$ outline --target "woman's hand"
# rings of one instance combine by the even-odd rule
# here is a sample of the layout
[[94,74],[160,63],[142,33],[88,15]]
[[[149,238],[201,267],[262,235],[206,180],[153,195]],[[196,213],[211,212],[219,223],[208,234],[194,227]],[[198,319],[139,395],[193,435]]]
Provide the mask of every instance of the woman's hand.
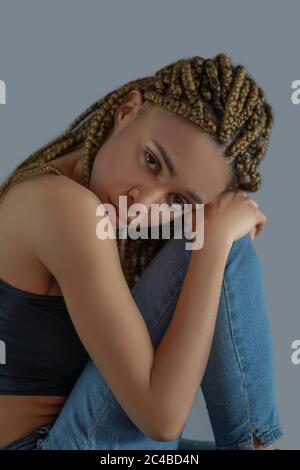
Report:
[[204,206],[204,233],[205,237],[225,237],[228,242],[231,243],[247,234],[253,239],[261,232],[268,219],[263,212],[259,209],[257,202],[247,196],[245,192],[238,189],[221,194],[213,202],[209,203]]

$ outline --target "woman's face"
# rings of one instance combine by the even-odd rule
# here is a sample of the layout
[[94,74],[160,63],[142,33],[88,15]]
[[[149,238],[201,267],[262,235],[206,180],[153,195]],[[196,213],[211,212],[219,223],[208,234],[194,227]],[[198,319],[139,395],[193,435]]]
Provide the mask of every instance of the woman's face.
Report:
[[[92,170],[89,189],[96,194],[102,203],[113,203],[117,208],[119,204],[119,196],[127,196],[127,208],[136,203],[142,203],[150,209],[150,204],[160,203],[167,203],[169,207],[174,203],[205,204],[213,200],[226,189],[231,180],[231,173],[219,147],[206,132],[201,131],[200,127],[190,122],[185,123],[173,113],[165,111],[162,107],[154,106],[149,107],[149,103],[143,101],[141,92],[137,90],[128,94],[125,101],[118,109],[115,116],[115,124],[111,133],[101,146],[96,156]],[[144,115],[137,117],[137,112],[142,109],[148,110]],[[126,220],[126,214],[121,212],[121,217]]]

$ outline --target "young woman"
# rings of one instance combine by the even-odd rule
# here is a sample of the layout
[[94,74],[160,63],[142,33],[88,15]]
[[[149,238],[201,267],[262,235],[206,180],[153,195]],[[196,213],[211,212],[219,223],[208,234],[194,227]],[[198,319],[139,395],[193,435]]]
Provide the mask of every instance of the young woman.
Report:
[[[215,438],[212,448],[220,449],[273,449],[282,432],[277,411],[271,336],[264,300],[262,277],[259,262],[252,240],[263,228],[267,218],[246,192],[257,191],[261,182],[258,166],[264,156],[273,120],[271,107],[266,103],[263,92],[242,66],[233,66],[227,54],[220,54],[211,60],[197,56],[167,65],[152,76],[127,83],[91,106],[76,119],[63,134],[30,156],[5,179],[0,192],[0,338],[6,346],[6,362],[0,365],[0,448],[7,449],[153,449],[201,448],[201,443],[182,439],[182,433],[198,389],[201,384]],[[127,197],[127,207],[140,202],[150,209],[150,204],[205,204],[204,245],[200,250],[185,250],[185,239],[100,239],[96,236],[97,208],[110,202],[119,210],[119,196]],[[129,220],[128,214],[118,212],[121,219]]]

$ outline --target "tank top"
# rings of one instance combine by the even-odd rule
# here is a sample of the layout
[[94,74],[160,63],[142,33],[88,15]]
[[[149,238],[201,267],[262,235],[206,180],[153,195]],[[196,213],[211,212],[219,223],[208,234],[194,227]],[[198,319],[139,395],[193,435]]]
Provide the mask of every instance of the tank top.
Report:
[[38,294],[24,291],[13,286],[0,279],[0,395],[51,395],[64,396],[68,395],[89,358],[88,354],[78,336],[71,319],[63,296],[57,296]]

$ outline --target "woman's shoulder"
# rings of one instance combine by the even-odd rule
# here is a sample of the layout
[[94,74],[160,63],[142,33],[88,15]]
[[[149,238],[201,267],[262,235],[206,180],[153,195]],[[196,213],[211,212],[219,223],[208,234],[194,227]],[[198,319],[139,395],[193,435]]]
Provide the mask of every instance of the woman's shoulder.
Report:
[[27,177],[8,188],[6,195],[0,205],[3,209],[9,207],[9,211],[16,213],[19,207],[25,215],[27,210],[29,214],[30,206],[44,204],[46,209],[52,202],[55,203],[64,201],[65,203],[77,201],[82,204],[86,201],[93,200],[99,204],[101,202],[94,193],[87,188],[68,177],[62,174],[57,174],[47,172],[37,175],[31,175]]
[[17,213],[20,219],[20,229],[30,233],[33,229],[42,231],[44,226],[48,226],[48,221],[51,221],[52,226],[57,225],[58,230],[62,228],[62,224],[70,230],[77,227],[78,230],[78,225],[92,219],[95,215],[96,207],[101,203],[97,196],[87,188],[64,175],[55,175],[50,173],[31,178],[22,182],[10,190],[15,190],[15,194],[11,199],[11,208],[18,206]]
[[29,197],[30,201],[22,215],[19,225],[25,241],[31,252],[47,269],[59,284],[61,289],[70,289],[70,292],[81,288],[78,279],[84,270],[91,278],[99,279],[104,275],[104,270],[99,273],[99,269],[95,260],[102,259],[105,265],[112,263],[115,267],[119,258],[117,244],[113,237],[99,237],[98,232],[99,217],[103,215],[98,216],[97,210],[100,202],[96,195],[86,188],[63,176],[51,177],[46,177],[41,188],[42,179],[36,186],[32,186]]
[[39,245],[46,243],[46,249],[51,251],[51,230],[61,234],[60,242],[63,246],[66,241],[64,235],[77,232],[83,222],[83,214],[86,214],[86,221],[92,223],[99,200],[91,191],[65,176],[47,173],[32,177],[17,183],[10,188],[0,205],[0,259],[1,267],[0,278],[8,279],[11,283],[19,286],[25,290],[44,293],[49,287],[52,274],[44,265],[39,256]]
[[[50,201],[54,199],[53,198],[55,187],[59,189],[64,183],[64,187],[70,186],[71,181],[67,181],[67,177],[47,173],[37,176],[35,175],[22,180],[9,187],[5,195],[0,204],[0,264],[1,268],[0,273],[0,279],[5,279],[13,285],[26,291],[42,294],[49,291],[49,286],[53,284],[53,278],[50,273],[40,261],[34,253],[34,249],[28,242],[27,234],[38,227],[38,213],[37,208],[42,199]],[[53,285],[52,291],[52,296],[56,291]],[[74,194],[78,194],[77,193],[74,187]],[[45,211],[47,211],[46,203],[45,205]],[[40,225],[39,230],[43,230]]]

